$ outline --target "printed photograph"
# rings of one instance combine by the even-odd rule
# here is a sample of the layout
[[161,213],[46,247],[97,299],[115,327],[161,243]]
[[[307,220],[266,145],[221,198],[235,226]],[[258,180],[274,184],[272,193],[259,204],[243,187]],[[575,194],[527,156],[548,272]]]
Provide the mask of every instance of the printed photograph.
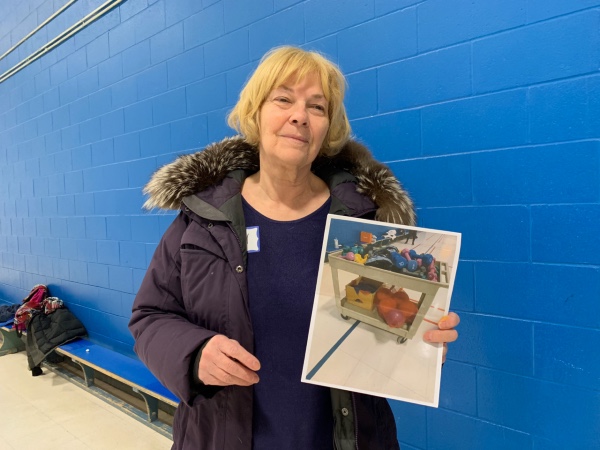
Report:
[[436,329],[438,321],[448,312],[459,256],[461,237],[459,233],[385,223],[330,215],[327,222],[302,378],[303,382],[339,388],[434,407],[438,407],[442,358],[442,345],[424,342],[423,336],[426,331]]

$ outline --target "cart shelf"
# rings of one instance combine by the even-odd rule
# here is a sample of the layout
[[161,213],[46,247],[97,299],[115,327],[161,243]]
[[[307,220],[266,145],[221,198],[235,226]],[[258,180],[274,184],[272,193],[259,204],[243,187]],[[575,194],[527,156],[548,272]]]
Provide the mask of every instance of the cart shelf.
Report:
[[[449,288],[447,263],[440,261],[436,261],[440,281],[433,281],[414,276],[373,267],[347,260],[341,257],[342,251],[330,253],[329,258],[337,309],[344,319],[352,318],[368,324],[396,335],[399,344],[414,337],[425,316],[432,304],[436,294],[440,288]],[[342,298],[340,288],[338,270],[344,271],[392,285],[422,293],[418,302],[418,312],[411,325],[405,325],[401,328],[391,328],[382,320],[376,310],[369,311],[353,305]]]

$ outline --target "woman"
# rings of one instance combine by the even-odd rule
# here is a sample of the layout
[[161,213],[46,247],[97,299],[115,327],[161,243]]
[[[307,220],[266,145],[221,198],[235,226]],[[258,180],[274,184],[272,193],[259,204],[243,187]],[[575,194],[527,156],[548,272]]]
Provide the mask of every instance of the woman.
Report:
[[[160,242],[135,300],[130,326],[138,355],[157,377],[182,401],[174,416],[174,449],[398,449],[394,417],[385,399],[300,383],[326,217],[330,213],[414,225],[413,204],[387,167],[374,161],[367,149],[349,139],[350,128],[343,105],[345,79],[336,66],[318,54],[286,46],[267,53],[243,90],[228,120],[242,135],[213,144],[203,151],[182,157],[157,171],[145,190],[150,196],[145,207],[182,209]],[[455,341],[458,317],[451,312],[437,330],[425,335],[430,342]],[[247,228],[258,234],[260,246],[247,240]]]

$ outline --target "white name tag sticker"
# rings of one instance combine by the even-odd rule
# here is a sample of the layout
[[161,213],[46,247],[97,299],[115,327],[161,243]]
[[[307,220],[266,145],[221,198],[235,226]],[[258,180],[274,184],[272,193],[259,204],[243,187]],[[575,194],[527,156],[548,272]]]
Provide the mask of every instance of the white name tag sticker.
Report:
[[254,252],[260,252],[260,245],[259,226],[253,227],[246,227],[247,243],[247,250],[249,253]]

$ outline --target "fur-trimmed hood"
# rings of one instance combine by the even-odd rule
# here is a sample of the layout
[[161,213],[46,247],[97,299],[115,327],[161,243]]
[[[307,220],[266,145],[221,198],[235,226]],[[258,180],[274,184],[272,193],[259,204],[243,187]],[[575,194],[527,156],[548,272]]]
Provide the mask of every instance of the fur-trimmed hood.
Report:
[[[179,157],[173,162],[162,167],[155,172],[143,192],[149,196],[143,208],[179,209],[184,198],[202,191],[221,182],[229,172],[239,169],[255,172],[259,170],[259,160],[257,148],[247,143],[241,137],[237,136],[210,145],[201,151]],[[357,191],[371,199],[377,205],[376,220],[407,225],[415,225],[416,219],[412,200],[388,167],[376,161],[366,147],[355,141],[350,141],[333,157],[319,157],[313,162],[312,171],[323,178],[328,174],[340,170],[348,172],[356,178]]]

